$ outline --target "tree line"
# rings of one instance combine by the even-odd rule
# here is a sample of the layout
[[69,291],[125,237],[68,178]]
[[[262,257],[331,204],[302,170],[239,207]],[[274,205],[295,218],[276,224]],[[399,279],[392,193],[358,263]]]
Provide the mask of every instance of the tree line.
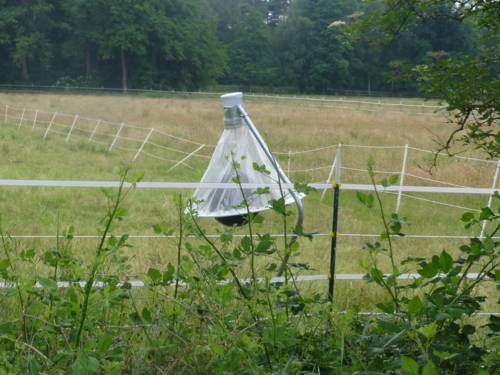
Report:
[[[473,51],[477,46],[481,30],[474,22],[462,23],[446,17],[438,17],[422,26],[417,23],[410,29],[403,30],[391,40],[379,43],[373,41],[373,34],[350,39],[349,24],[374,9],[384,7],[383,1],[341,0],[0,0],[0,83],[14,83],[160,89],[197,89],[216,84],[233,85],[247,89],[255,88],[320,93],[349,89],[372,91],[416,91],[413,82],[391,79],[407,63],[415,64],[427,58]],[[449,12],[449,7],[443,7],[443,12]]]

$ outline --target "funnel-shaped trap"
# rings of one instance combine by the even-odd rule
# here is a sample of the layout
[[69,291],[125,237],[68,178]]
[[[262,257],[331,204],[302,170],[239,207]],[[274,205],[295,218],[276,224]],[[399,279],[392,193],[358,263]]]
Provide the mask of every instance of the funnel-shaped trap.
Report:
[[[238,175],[241,183],[263,184],[278,183],[289,184],[290,181],[269,151],[267,146],[247,115],[243,108],[243,93],[232,93],[221,96],[224,106],[224,131],[216,147],[207,169],[201,180],[202,183],[233,183]],[[246,223],[247,208],[242,205],[244,193],[250,212],[257,213],[269,209],[271,200],[281,198],[282,194],[279,188],[272,187],[266,194],[256,194],[257,189],[243,189],[243,194],[239,188],[198,188],[193,195],[194,207],[199,217],[212,217],[226,225],[240,225]],[[297,202],[300,206],[300,195],[291,189],[283,188],[283,194],[286,204]]]

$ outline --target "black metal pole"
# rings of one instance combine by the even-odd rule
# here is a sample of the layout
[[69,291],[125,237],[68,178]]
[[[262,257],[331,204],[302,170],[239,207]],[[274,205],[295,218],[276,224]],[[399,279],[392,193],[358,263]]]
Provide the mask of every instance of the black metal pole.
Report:
[[328,299],[332,303],[334,294],[335,270],[336,257],[337,237],[338,219],[339,199],[339,195],[340,191],[339,184],[335,183],[334,184],[333,211],[331,239],[331,248],[330,267],[328,277],[329,282]]

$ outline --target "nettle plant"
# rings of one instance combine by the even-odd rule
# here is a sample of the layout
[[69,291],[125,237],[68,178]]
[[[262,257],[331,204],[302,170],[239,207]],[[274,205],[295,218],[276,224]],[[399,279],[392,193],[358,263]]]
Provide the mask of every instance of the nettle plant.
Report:
[[[386,316],[372,322],[369,329],[370,335],[359,336],[356,341],[368,356],[367,360],[380,370],[400,367],[405,374],[476,373],[495,373],[499,368],[497,335],[500,329],[500,318],[493,314],[489,315],[489,322],[481,326],[475,323],[474,315],[481,311],[486,298],[483,294],[487,288],[499,290],[500,272],[499,267],[500,261],[499,242],[495,238],[500,228],[499,194],[495,195],[497,209],[483,208],[478,216],[468,212],[461,217],[466,229],[487,222],[491,230],[481,238],[475,237],[460,247],[458,255],[454,256],[444,250],[428,259],[417,257],[408,257],[397,264],[393,238],[404,235],[402,229],[407,220],[394,213],[389,215],[385,212],[380,193],[376,188],[374,168],[372,161],[368,166],[370,178],[375,188],[374,194],[358,193],[358,199],[369,208],[378,210],[383,226],[383,231],[379,241],[366,244],[364,249],[368,253],[371,265],[365,279],[378,285],[387,292],[388,300],[377,304]],[[389,258],[389,272],[384,274],[378,263],[383,258]],[[397,175],[380,181],[381,186],[386,187],[397,182]],[[419,278],[409,278],[403,276],[416,271]]]

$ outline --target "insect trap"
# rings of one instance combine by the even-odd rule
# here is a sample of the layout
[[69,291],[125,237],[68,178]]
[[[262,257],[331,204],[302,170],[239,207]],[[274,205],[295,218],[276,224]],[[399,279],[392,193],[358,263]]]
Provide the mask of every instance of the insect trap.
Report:
[[[264,194],[256,188],[241,188],[234,182],[238,180],[243,184],[291,184],[289,179],[280,167],[243,107],[243,96],[241,92],[221,95],[224,107],[224,130],[202,179],[201,183],[226,183],[225,187],[207,188],[198,188],[195,192],[193,198],[193,207],[199,217],[207,217],[214,218],[222,224],[230,226],[237,226],[245,224],[248,220],[248,212],[257,213],[270,209],[270,201],[284,197],[286,204],[296,203],[298,210],[298,224],[302,224],[303,216],[303,209],[301,199],[303,195],[290,188],[284,188],[282,193],[278,187],[272,187]],[[228,183],[232,185],[226,187]],[[245,199],[247,204],[243,204]]]

